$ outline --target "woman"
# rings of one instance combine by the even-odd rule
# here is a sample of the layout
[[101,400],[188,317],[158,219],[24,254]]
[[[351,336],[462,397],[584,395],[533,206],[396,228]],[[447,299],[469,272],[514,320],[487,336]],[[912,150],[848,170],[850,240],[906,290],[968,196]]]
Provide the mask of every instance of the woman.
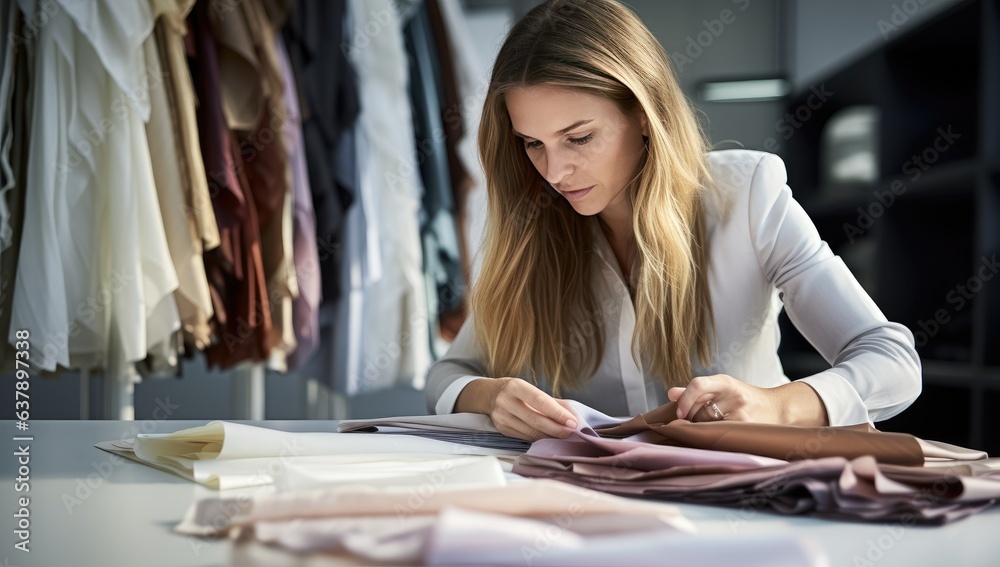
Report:
[[[488,190],[488,218],[481,271],[470,298],[471,313],[446,356],[430,367],[426,389],[430,409],[436,413],[473,412],[488,414],[503,434],[526,439],[565,436],[578,424],[563,395],[613,415],[631,416],[675,400],[678,418],[699,421],[724,419],[795,425],[843,425],[886,419],[902,411],[920,394],[921,368],[910,330],[886,319],[839,258],[833,255],[787,187],[783,161],[769,153],[739,150],[710,152],[692,109],[682,93],[662,47],[634,14],[613,0],[553,0],[532,10],[512,28],[495,61],[478,139]],[[783,305],[796,327],[833,366],[828,370],[790,383],[776,353],[780,338],[776,319]]]

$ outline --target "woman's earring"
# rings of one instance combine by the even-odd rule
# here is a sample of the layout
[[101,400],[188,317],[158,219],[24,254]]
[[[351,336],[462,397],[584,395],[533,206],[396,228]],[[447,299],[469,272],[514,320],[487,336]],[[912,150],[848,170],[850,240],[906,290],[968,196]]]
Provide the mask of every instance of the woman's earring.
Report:
[[649,146],[649,138],[646,136],[642,136],[642,137],[644,141],[644,148],[646,152],[648,152]]

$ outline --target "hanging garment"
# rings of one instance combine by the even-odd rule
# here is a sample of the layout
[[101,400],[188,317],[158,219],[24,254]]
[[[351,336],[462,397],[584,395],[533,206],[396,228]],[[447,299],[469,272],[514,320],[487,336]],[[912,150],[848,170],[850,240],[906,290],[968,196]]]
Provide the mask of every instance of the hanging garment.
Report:
[[[475,182],[459,155],[458,144],[467,134],[463,110],[457,83],[458,79],[457,63],[453,43],[452,32],[445,23],[441,0],[426,0],[425,4],[427,19],[433,37],[435,57],[433,61],[438,72],[438,79],[441,103],[440,107],[447,159],[451,183],[452,208],[457,211],[463,210],[467,193]],[[467,260],[467,252],[462,251],[463,260]],[[465,265],[462,271],[466,275],[469,269]]]
[[[333,306],[333,323],[329,331],[332,350],[330,357],[333,368],[328,381],[331,390],[340,393],[355,392],[364,379],[365,373],[374,376],[378,371],[374,361],[368,361],[367,369],[363,359],[365,289],[381,277],[381,251],[378,239],[375,195],[371,192],[357,190],[355,198],[345,213],[338,242],[329,240],[317,233],[324,284],[324,298],[331,288],[327,281],[333,276],[339,281],[335,289],[340,290]],[[333,163],[338,184],[360,189],[362,172],[370,171],[372,151],[364,130],[355,120],[350,127],[341,129]],[[341,36],[345,45],[355,45],[352,4],[345,5]],[[330,275],[330,269],[335,261],[342,269]],[[354,81],[353,69],[348,63]]]
[[[350,206],[345,216],[342,237],[344,251],[342,259],[342,272],[336,275],[341,281],[339,288],[341,292],[335,303],[334,319],[331,331],[332,359],[335,368],[330,379],[330,386],[333,391],[341,393],[356,393],[365,381],[365,376],[376,376],[378,371],[375,361],[367,361],[366,368],[362,346],[364,338],[366,289],[374,280],[370,259],[379,257],[371,253],[370,243],[377,249],[377,237],[368,233],[369,226],[367,219],[373,216],[375,209],[371,195],[361,191],[358,199]],[[339,147],[345,148],[347,143],[352,143],[352,150],[338,153],[337,167],[352,155],[357,161],[354,171],[357,187],[361,186],[361,172],[368,171],[371,153],[371,148],[363,131],[357,124],[354,130],[345,130],[342,134],[346,142]],[[329,258],[324,247],[320,258]]]
[[[709,192],[705,202],[708,286],[712,301],[716,338],[708,366],[693,363],[693,376],[725,373],[754,386],[773,387],[788,383],[777,353],[780,337],[777,318],[783,306],[794,323],[833,368],[801,379],[817,392],[825,406],[831,425],[847,425],[887,419],[907,408],[920,393],[920,365],[911,332],[903,325],[888,321],[840,259],[832,253],[801,206],[793,199],[782,160],[768,153],[744,150],[711,151],[706,158],[718,192]],[[603,325],[606,340],[599,370],[577,390],[565,395],[614,416],[635,415],[667,402],[661,377],[647,375],[645,361],[634,359],[631,350],[636,314],[622,272],[595,216],[584,220],[590,225],[596,256],[591,276],[594,293],[601,308],[596,325]],[[446,356],[430,369],[427,390],[429,408],[439,413],[451,412],[458,394],[467,383],[486,374],[472,323],[471,315]]]
[[23,44],[26,40],[20,26],[20,14],[15,1],[9,1],[0,6],[0,37],[10,39],[0,44],[0,253],[10,247],[13,241],[13,229],[11,225],[11,212],[9,208],[7,194],[15,185],[14,173],[9,158],[12,141],[12,117],[9,112],[14,86],[14,76],[15,70],[14,59],[16,51],[25,47]]
[[294,215],[293,239],[294,243],[293,252],[298,294],[293,300],[292,311],[292,325],[295,335],[296,347],[287,359],[288,369],[295,369],[307,362],[318,347],[319,341],[319,309],[321,301],[321,282],[320,261],[316,242],[315,219],[310,192],[310,186],[303,142],[301,118],[298,105],[299,97],[282,36],[277,36],[277,53],[284,81],[285,120],[283,133],[288,154],[288,161],[292,174],[292,199]]
[[463,227],[467,225],[465,213],[468,195],[476,183],[459,154],[459,145],[466,134],[462,105],[457,85],[456,60],[449,31],[446,25],[439,0],[426,0],[425,5],[434,40],[441,98],[441,115],[443,122],[444,139],[451,183],[451,218],[448,226],[454,225],[453,231],[456,241],[457,265],[454,269],[450,286],[461,293],[452,293],[439,315],[439,325],[441,336],[449,343],[453,341],[467,314],[465,300],[467,293],[471,271],[468,242]]
[[[4,200],[10,214],[11,244],[0,250],[0,330],[5,338],[10,330],[16,333],[19,329],[11,328],[11,313],[14,296],[16,275],[24,217],[24,203],[26,195],[26,176],[30,126],[32,91],[33,48],[26,40],[11,42],[10,67],[5,67],[4,72],[10,71],[12,75],[10,79],[11,99],[5,109],[6,117],[0,118],[7,126],[10,136],[9,170],[2,172],[4,190],[0,191],[0,200]],[[0,341],[0,375],[16,370],[16,349],[7,341]],[[8,37],[25,39],[25,31],[20,12],[15,10],[12,16],[15,20],[8,31],[14,35]]]
[[159,14],[154,32],[161,57],[161,66],[166,74],[166,91],[174,111],[174,126],[179,155],[177,166],[181,169],[181,178],[185,191],[187,211],[192,220],[195,232],[201,240],[202,250],[211,250],[220,245],[220,238],[212,205],[201,149],[196,113],[197,100],[195,94],[185,46],[190,40],[185,20],[193,8],[195,0],[152,0],[154,14]]
[[33,337],[31,358],[35,368],[52,371],[56,368],[105,368],[110,378],[135,380],[133,362],[144,359],[152,347],[163,344],[181,327],[172,293],[178,284],[166,242],[156,194],[145,128],[150,113],[149,90],[156,79],[146,69],[141,46],[152,30],[153,18],[147,2],[121,3],[107,1],[63,2],[38,31],[33,115],[28,168],[24,223],[11,328],[45,329]]
[[216,342],[205,351],[209,366],[227,368],[244,361],[265,361],[277,341],[272,325],[260,248],[256,206],[253,194],[249,189],[242,158],[223,111],[217,48],[208,23],[208,2],[196,3],[189,19],[190,39],[187,46],[192,53],[193,76],[199,105],[197,113],[202,150],[216,221],[220,231],[221,243],[219,247],[204,254],[205,263],[213,300],[213,331]]
[[[455,151],[464,169],[472,177],[467,186],[462,183],[455,183],[457,218],[459,224],[460,242],[464,242],[464,256],[469,264],[462,269],[472,282],[478,272],[480,257],[478,253],[486,220],[486,190],[485,175],[480,164],[476,132],[478,132],[483,105],[490,77],[490,62],[479,60],[477,45],[471,35],[461,3],[457,0],[439,0],[438,5],[451,49],[451,60],[454,65],[454,75],[459,103],[454,106],[449,102],[449,88],[446,80],[444,92],[447,108],[444,117],[448,137],[458,134]],[[428,6],[434,23],[434,2],[429,2]],[[455,322],[451,317],[445,317],[446,322],[451,326]],[[453,167],[453,181],[457,170]]]
[[175,296],[182,325],[185,344],[197,350],[204,350],[211,342],[210,320],[212,315],[211,295],[204,266],[203,252],[219,245],[218,229],[212,211],[197,132],[193,86],[184,53],[184,20],[194,4],[193,0],[155,0],[151,3],[157,23],[154,32],[144,44],[146,64],[150,75],[159,78],[150,87],[151,116],[146,128],[159,205],[168,244],[179,283]]
[[366,103],[359,121],[372,150],[369,168],[361,174],[361,191],[370,193],[376,205],[374,218],[366,218],[370,230],[377,219],[376,230],[381,251],[382,277],[366,288],[363,352],[364,376],[349,377],[348,393],[377,390],[403,384],[422,389],[430,359],[426,298],[422,270],[419,227],[419,214],[422,189],[417,170],[412,113],[407,94],[408,75],[405,52],[398,6],[387,0],[366,1],[352,0],[352,12],[355,29],[364,29],[371,12],[387,14],[386,22],[379,33],[365,36],[367,45],[349,49],[349,56],[359,76],[359,92]]
[[420,217],[424,274],[428,311],[429,348],[434,359],[442,355],[437,345],[440,333],[439,314],[461,309],[466,294],[454,214],[454,198],[448,160],[447,144],[443,136],[442,103],[440,99],[440,70],[426,4],[421,4],[404,27],[404,39],[409,55],[409,88],[416,140],[417,158],[424,190]]
[[276,26],[284,16],[279,12],[269,13],[266,7],[273,4],[264,0],[248,0],[235,5],[223,0],[213,0],[208,19],[219,50],[219,72],[222,104],[227,123],[236,136],[242,164],[256,209],[260,239],[260,247],[270,313],[273,350],[267,354],[271,368],[285,371],[285,356],[295,348],[291,302],[297,291],[292,254],[291,173],[283,134],[284,124],[283,82],[275,48]]
[[[297,2],[291,11],[284,34],[292,64],[300,81],[302,125],[310,185],[316,219],[316,237],[322,251],[322,280],[324,302],[339,299],[343,256],[343,227],[347,209],[359,194],[353,145],[341,134],[355,127],[360,108],[356,73],[348,60],[346,46],[351,45],[347,0],[333,0],[324,2]],[[351,159],[341,160],[337,155],[348,153]]]

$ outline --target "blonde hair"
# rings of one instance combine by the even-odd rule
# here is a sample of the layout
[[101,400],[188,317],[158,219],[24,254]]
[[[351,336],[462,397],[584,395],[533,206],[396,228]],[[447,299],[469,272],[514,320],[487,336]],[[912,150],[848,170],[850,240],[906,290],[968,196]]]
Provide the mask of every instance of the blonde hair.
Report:
[[679,86],[663,48],[635,14],[614,0],[550,0],[530,11],[512,27],[495,60],[477,140],[487,182],[488,214],[481,271],[469,298],[474,325],[490,376],[522,376],[536,382],[541,372],[556,396],[562,387],[575,390],[598,370],[603,350],[602,310],[591,288],[594,241],[586,220],[550,187],[533,166],[513,132],[504,96],[512,89],[540,85],[573,89],[613,100],[624,113],[641,107],[649,122],[648,149],[628,193],[633,209],[634,251],[638,280],[635,299],[636,329],[630,349],[637,362],[644,353],[650,371],[668,387],[687,384],[691,377],[693,344],[700,362],[708,363],[713,335],[711,304],[707,286],[705,236],[702,201],[703,181],[710,179],[705,154],[710,148],[692,109]]

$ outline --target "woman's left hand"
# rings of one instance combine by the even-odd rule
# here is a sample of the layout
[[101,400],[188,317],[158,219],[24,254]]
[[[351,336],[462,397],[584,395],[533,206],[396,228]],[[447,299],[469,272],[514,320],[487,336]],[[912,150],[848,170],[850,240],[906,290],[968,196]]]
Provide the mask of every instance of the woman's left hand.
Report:
[[[671,387],[667,393],[669,400],[676,401],[678,418],[694,422],[726,420],[791,425],[825,425],[827,420],[825,407],[813,389],[805,383],[791,383],[771,388],[763,388],[751,385],[724,374],[696,377],[685,387]],[[789,407],[798,408],[805,412],[790,412]],[[720,413],[716,414],[716,406]]]

